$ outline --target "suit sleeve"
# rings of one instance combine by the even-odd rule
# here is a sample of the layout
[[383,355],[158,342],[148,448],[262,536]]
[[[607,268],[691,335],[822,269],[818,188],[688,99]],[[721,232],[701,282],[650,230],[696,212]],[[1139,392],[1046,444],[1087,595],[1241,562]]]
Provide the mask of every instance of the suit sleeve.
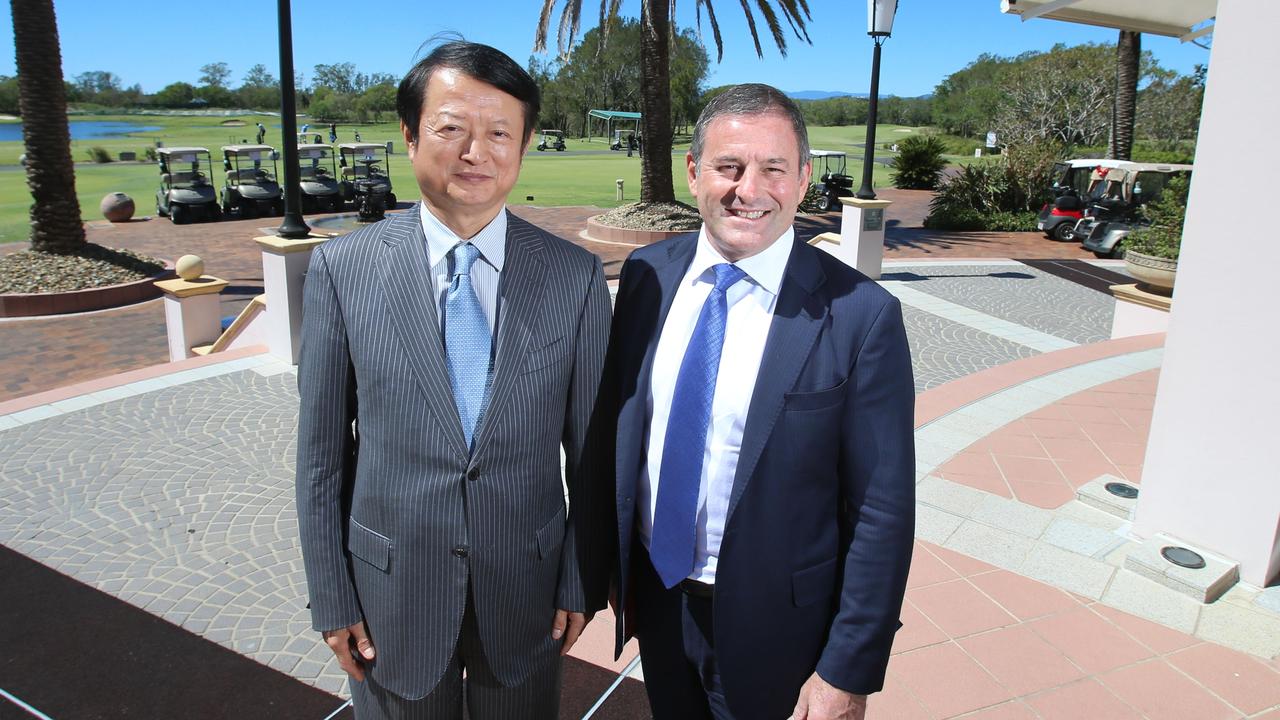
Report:
[[322,246],[314,251],[304,285],[304,303],[298,376],[300,401],[296,482],[296,501],[302,553],[309,592],[314,629],[322,631],[346,627],[362,619],[344,548],[347,514],[344,501],[354,469],[356,443],[352,427],[355,414],[355,384],[344,320]]
[[556,600],[557,608],[578,612],[594,612],[605,605],[604,593],[598,592],[601,559],[599,549],[607,538],[600,535],[608,530],[599,511],[603,490],[600,464],[602,454],[588,447],[588,438],[604,363],[611,317],[609,293],[600,259],[593,258],[592,276],[587,291],[575,338],[574,365],[567,403],[563,442],[566,458],[566,481],[569,497],[569,514],[561,560],[561,572]]
[[899,302],[893,298],[882,307],[859,348],[850,378],[843,422],[839,473],[842,486],[844,527],[852,536],[844,561],[843,581],[838,608],[816,671],[826,682],[853,693],[868,694],[882,689],[905,590],[914,538],[914,387],[910,353]]

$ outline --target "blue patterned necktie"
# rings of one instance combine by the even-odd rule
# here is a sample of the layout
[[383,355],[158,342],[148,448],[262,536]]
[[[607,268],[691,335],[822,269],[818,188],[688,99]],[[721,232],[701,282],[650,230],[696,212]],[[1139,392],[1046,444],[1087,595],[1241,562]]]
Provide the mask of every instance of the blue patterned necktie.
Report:
[[695,555],[697,505],[712,402],[715,392],[727,318],[726,290],[746,275],[743,271],[731,264],[714,265],[715,284],[702,308],[679,370],[669,414],[659,476],[658,494],[650,543],[650,558],[664,585],[670,589],[691,574]]
[[476,424],[482,411],[489,375],[491,352],[491,334],[486,317],[474,289],[470,271],[479,254],[479,249],[469,243],[460,243],[452,250],[454,270],[445,301],[445,346],[451,386],[467,444],[471,445]]

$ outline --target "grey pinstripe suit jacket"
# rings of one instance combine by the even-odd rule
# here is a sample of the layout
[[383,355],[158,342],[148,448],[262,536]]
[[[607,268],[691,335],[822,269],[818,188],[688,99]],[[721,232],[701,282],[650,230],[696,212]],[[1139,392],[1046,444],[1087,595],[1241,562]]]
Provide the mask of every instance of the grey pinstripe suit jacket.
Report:
[[[378,653],[369,675],[384,688],[408,698],[422,698],[434,688],[448,664],[459,633],[470,578],[483,648],[497,678],[509,686],[525,679],[534,660],[555,649],[549,634],[554,607],[583,612],[603,606],[603,598],[589,597],[583,587],[602,585],[585,566],[604,524],[583,509],[599,503],[587,499],[600,477],[582,464],[587,430],[602,367],[610,318],[609,296],[598,258],[509,214],[490,400],[469,453],[451,394],[435,304],[431,298],[425,241],[416,208],[315,248],[306,280],[299,379],[301,400],[296,485],[299,528],[315,630],[337,629],[364,619]],[[567,517],[558,450],[564,444],[570,510]]]

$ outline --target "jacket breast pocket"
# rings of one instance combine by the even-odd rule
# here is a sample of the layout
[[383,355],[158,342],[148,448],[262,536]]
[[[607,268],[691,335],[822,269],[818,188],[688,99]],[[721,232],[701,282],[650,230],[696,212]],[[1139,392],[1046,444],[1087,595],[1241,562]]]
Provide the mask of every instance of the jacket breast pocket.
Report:
[[546,559],[549,555],[558,554],[558,548],[562,545],[565,532],[565,511],[562,506],[549,521],[536,531],[535,536],[539,560]]
[[366,527],[353,518],[349,522],[347,547],[352,556],[358,558],[384,572],[388,572],[393,546],[391,539]]
[[833,558],[816,565],[793,573],[793,601],[796,607],[803,607],[831,597],[835,588],[837,564],[837,558]]
[[795,392],[787,393],[784,397],[784,409],[791,411],[809,411],[820,410],[840,405],[844,400],[848,378],[833,387],[821,390],[808,392]]
[[566,342],[564,337],[560,337],[540,348],[535,349],[527,353],[522,374],[532,373],[545,367],[555,362],[563,356]]

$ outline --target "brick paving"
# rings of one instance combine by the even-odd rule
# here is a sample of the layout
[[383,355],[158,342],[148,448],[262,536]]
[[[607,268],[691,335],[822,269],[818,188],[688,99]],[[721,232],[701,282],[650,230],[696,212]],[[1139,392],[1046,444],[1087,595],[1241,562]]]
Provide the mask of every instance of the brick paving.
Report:
[[[51,318],[0,320],[0,366],[3,370],[0,401],[167,361],[162,301],[155,300],[125,308]],[[270,218],[177,226],[163,219],[140,219],[119,225],[96,220],[87,224],[88,240],[102,245],[126,248],[171,260],[188,253],[204,257],[207,272],[232,282],[220,298],[223,317],[235,315],[262,287],[261,255],[252,238],[270,232],[279,222]],[[878,190],[879,197],[895,201],[887,213],[886,260],[912,259],[991,258],[1081,259],[1093,256],[1076,245],[1050,242],[1038,233],[942,233],[918,227],[927,213],[928,191]],[[595,207],[561,207],[511,206],[514,213],[599,255],[609,275],[614,276],[631,248],[586,240],[579,237],[588,217],[603,211]],[[823,232],[840,230],[838,212],[798,218],[797,233],[803,240]],[[25,244],[0,245],[0,254],[23,248]]]

